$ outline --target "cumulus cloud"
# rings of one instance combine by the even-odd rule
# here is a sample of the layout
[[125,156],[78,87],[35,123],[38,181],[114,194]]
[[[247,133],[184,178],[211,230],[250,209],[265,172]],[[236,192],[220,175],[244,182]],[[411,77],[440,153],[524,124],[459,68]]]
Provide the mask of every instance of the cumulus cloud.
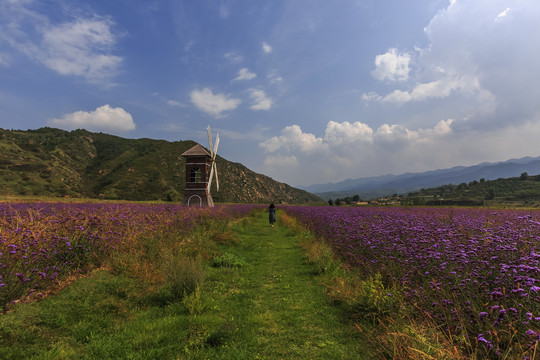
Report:
[[393,48],[384,54],[377,55],[375,59],[375,64],[376,68],[371,72],[372,76],[381,81],[387,80],[394,81],[403,81],[408,79],[410,68],[411,57],[408,53],[399,54],[397,49]]
[[212,90],[208,88],[204,88],[203,90],[196,90],[192,91],[190,95],[191,101],[198,109],[216,118],[219,118],[223,116],[222,113],[226,111],[234,110],[240,105],[241,101],[240,99],[232,98],[228,95],[220,93],[216,94],[213,94]]
[[259,144],[259,146],[267,152],[275,152],[279,150],[291,152],[292,151],[298,151],[309,154],[316,152],[324,152],[327,148],[326,144],[323,143],[323,139],[319,138],[312,134],[304,133],[298,125],[291,125],[293,126],[288,126],[283,129],[280,136],[273,137]]
[[340,123],[333,121],[327,123],[324,139],[327,143],[349,143],[360,142],[373,143],[373,130],[366,124],[359,122],[350,123],[346,121],[342,123]]
[[[452,127],[453,119],[440,120],[433,128],[410,129],[398,124],[383,124],[375,130],[363,122],[328,122],[323,136],[319,137],[314,134],[305,132],[297,125],[287,126],[281,131],[281,135],[272,137],[258,144],[267,154],[264,164],[268,170],[290,182],[296,183],[309,178],[322,182],[342,180],[347,177],[360,177],[362,171],[371,174],[392,169],[407,169],[412,159],[429,157],[428,164],[436,163],[437,157],[444,159],[451,156],[451,152],[442,157],[438,146],[452,142],[454,133]],[[295,174],[281,170],[280,164],[297,167]]]
[[477,78],[463,77],[456,77],[448,76],[441,79],[427,83],[418,84],[410,91],[395,90],[391,93],[380,99],[381,101],[401,104],[411,101],[423,101],[430,98],[445,98],[451,95],[452,92],[459,92],[463,94],[471,94],[475,95],[484,93],[487,96],[491,96],[488,91],[481,89]]
[[95,16],[88,18],[79,17],[70,22],[56,23],[46,16],[26,7],[26,2],[9,2],[3,4],[3,9],[9,16],[9,21],[0,26],[0,40],[4,40],[10,46],[34,61],[41,63],[47,67],[62,75],[80,76],[91,82],[109,83],[110,78],[118,73],[123,58],[113,54],[114,46],[120,36],[112,30],[115,24],[108,18]]
[[121,107],[113,108],[108,104],[97,108],[93,111],[89,112],[83,111],[78,111],[65,115],[62,117],[49,120],[49,125],[55,126],[63,129],[70,130],[83,128],[92,131],[101,131],[124,132],[136,129],[136,127],[131,114],[127,112]]
[[239,70],[238,75],[237,77],[232,80],[234,81],[249,80],[257,77],[256,73],[250,72],[248,68],[243,68]]
[[254,102],[254,104],[249,107],[253,110],[268,110],[272,107],[273,103],[272,99],[271,99],[266,95],[264,91],[256,89],[249,89],[250,96]]
[[[481,0],[477,1],[455,0],[438,12],[424,28],[428,45],[413,50],[405,49],[390,49],[386,54],[374,56],[376,66],[371,75],[380,80],[400,80],[399,87],[392,83],[388,83],[386,93],[366,91],[361,98],[366,102],[401,105],[418,101],[429,107],[446,106],[447,100],[461,104],[445,112],[457,121],[467,121],[468,126],[479,128],[487,126],[503,128],[511,117],[513,122],[525,122],[537,111],[537,100],[540,96],[540,87],[527,85],[539,78],[540,74],[536,61],[540,56],[540,37],[529,35],[540,33],[540,5],[532,1]],[[414,62],[414,68],[408,66]]]
[[265,53],[271,53],[272,51],[272,46],[265,42],[262,43],[262,48]]

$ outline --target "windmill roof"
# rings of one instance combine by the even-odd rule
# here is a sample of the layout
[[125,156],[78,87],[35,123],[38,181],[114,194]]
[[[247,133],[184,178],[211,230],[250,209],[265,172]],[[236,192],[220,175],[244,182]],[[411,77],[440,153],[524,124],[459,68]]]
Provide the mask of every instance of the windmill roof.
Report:
[[211,157],[211,156],[201,145],[197,144],[182,154],[182,156],[206,156]]

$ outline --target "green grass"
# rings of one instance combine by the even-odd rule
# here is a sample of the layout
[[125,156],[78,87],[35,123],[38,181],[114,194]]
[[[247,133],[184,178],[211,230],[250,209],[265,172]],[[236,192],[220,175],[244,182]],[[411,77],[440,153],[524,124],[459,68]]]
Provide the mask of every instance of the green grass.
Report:
[[268,225],[267,214],[257,211],[252,216],[239,221],[226,231],[227,236],[215,237],[215,243],[207,248],[203,263],[206,280],[182,295],[172,297],[167,286],[149,288],[144,282],[122,274],[114,275],[102,269],[71,284],[57,294],[39,302],[18,304],[12,312],[0,316],[0,359],[278,359],[357,359],[370,358],[371,353],[362,335],[340,307],[331,304],[324,288],[317,282],[321,269],[306,258],[306,252],[298,246],[302,236],[279,222],[273,229]]

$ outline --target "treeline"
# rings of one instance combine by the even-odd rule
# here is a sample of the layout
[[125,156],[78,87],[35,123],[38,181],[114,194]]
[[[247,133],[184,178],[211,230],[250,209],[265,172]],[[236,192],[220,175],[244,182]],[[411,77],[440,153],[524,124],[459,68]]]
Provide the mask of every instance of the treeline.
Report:
[[335,199],[335,201],[331,199],[328,200],[328,204],[331,206],[335,205],[338,206],[346,204],[349,205],[351,204],[355,204],[362,201],[359,195],[358,194],[351,197],[339,198]]
[[487,202],[518,202],[526,204],[540,201],[540,175],[529,176],[525,171],[519,177],[491,180],[482,179],[456,185],[452,184],[443,185],[435,188],[423,189],[409,193],[402,200],[403,205],[429,205],[448,206],[452,205],[465,206],[483,206]]

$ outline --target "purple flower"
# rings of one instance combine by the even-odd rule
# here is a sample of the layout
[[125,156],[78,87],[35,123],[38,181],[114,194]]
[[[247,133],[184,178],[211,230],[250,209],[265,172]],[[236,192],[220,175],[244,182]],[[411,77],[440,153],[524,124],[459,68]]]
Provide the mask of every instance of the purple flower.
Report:
[[486,312],[480,312],[479,315],[480,320],[481,320],[485,319],[488,315],[488,313]]
[[489,341],[484,338],[484,334],[478,334],[477,339],[479,341],[485,343],[487,348],[490,349],[493,347],[493,344]]

